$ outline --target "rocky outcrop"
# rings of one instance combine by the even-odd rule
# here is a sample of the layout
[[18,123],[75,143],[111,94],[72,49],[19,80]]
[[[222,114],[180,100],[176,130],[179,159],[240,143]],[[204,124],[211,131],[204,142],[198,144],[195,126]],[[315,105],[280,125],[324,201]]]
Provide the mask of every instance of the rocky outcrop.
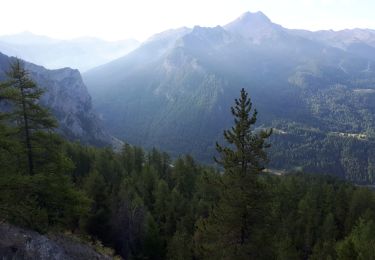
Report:
[[[68,139],[74,141],[79,141],[83,143],[101,146],[112,145],[118,141],[106,133],[92,107],[91,98],[82,80],[81,75],[78,70],[74,70],[69,68],[65,68],[54,70],[49,70],[37,65],[31,63],[25,62],[25,67],[29,72],[31,77],[41,88],[45,89],[45,93],[41,99],[41,103],[50,109],[59,122],[58,132]],[[9,68],[10,64],[14,58],[9,57],[0,53],[0,81],[5,80],[5,73]]]
[[78,242],[62,235],[42,235],[36,232],[27,230],[3,223],[4,224],[0,224],[0,259],[5,260],[30,260],[34,259],[43,260],[81,260],[108,259],[112,259],[112,257],[101,254],[97,252],[89,246]]

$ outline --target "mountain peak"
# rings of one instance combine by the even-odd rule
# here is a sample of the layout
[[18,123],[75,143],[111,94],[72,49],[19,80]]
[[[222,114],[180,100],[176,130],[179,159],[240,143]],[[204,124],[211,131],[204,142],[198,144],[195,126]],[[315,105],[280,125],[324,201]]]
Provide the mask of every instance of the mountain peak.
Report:
[[255,12],[254,13],[249,11],[241,15],[237,20],[238,21],[245,22],[258,23],[262,22],[263,23],[272,23],[270,19],[262,12],[261,11]]
[[262,39],[271,37],[280,32],[281,26],[273,23],[265,14],[260,11],[254,13],[252,12],[247,12],[243,14],[238,18],[225,26],[223,27],[229,31],[238,34],[248,39],[252,39],[258,41]]

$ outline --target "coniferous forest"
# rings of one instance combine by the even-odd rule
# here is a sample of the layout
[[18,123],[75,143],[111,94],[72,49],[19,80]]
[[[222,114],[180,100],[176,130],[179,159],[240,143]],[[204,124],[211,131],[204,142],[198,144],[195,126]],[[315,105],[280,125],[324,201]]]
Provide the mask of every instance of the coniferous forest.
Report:
[[108,148],[97,148],[67,141],[54,132],[57,123],[50,113],[38,103],[44,91],[31,80],[21,61],[17,60],[12,66],[5,81],[0,84],[0,102],[7,108],[0,115],[0,222],[6,222],[45,234],[56,233],[69,233],[90,244],[100,244],[113,249],[113,254],[125,259],[375,259],[375,193],[369,188],[356,186],[341,179],[323,175],[313,175],[300,172],[292,172],[279,176],[264,172],[268,162],[267,151],[272,130],[253,130],[258,114],[247,92],[242,89],[232,107],[233,127],[223,132],[225,142],[217,143],[214,157],[217,167],[202,165],[188,155],[173,159],[167,154],[156,149],[146,150],[125,143],[119,151]]

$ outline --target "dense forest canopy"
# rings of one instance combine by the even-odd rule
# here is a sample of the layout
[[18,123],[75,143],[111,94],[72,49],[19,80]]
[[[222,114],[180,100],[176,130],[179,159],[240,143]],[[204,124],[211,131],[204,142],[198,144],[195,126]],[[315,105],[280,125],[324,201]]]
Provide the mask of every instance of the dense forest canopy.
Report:
[[97,148],[67,142],[50,130],[54,121],[48,112],[37,104],[41,91],[28,77],[20,61],[12,67],[7,81],[0,84],[0,102],[5,102],[10,109],[0,114],[0,220],[42,232],[59,232],[68,231],[91,242],[98,240],[108,247],[115,249],[116,254],[126,259],[375,259],[375,194],[372,190],[355,186],[342,180],[327,176],[291,173],[280,176],[266,174],[263,170],[267,163],[267,151],[270,131],[253,131],[257,116],[246,90],[242,90],[232,109],[235,125],[224,133],[226,143],[217,144],[218,155],[217,160],[222,166],[223,171],[199,164],[189,154],[173,160],[166,153],[153,149],[147,151],[126,143],[118,153],[108,148]]

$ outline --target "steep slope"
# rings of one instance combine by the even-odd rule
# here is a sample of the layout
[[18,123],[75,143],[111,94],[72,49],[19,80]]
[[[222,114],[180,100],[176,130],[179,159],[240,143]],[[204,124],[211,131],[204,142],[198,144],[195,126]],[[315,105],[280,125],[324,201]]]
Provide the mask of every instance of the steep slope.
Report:
[[65,67],[69,67],[78,69],[84,71],[108,62],[124,55],[136,48],[140,43],[132,39],[127,40],[110,42],[95,38],[80,38],[69,40],[58,40],[43,36],[36,35],[27,32],[14,35],[0,36],[0,51],[9,56],[15,56],[43,66],[49,69],[55,69]]
[[[222,131],[233,124],[229,109],[242,86],[248,90],[256,107],[260,112],[259,127],[276,127],[271,152],[271,167],[290,170],[302,168],[306,171],[336,174],[360,182],[374,182],[375,172],[372,167],[371,153],[374,149],[373,142],[375,89],[373,84],[375,80],[374,61],[366,57],[296,33],[271,22],[263,13],[247,13],[224,27],[207,28],[197,27],[169,39],[168,44],[157,39],[146,43],[125,57],[97,68],[84,74],[84,79],[92,93],[94,102],[111,132],[135,144],[149,147],[156,146],[175,154],[190,153],[207,162],[211,162],[215,141],[221,139]],[[158,47],[148,53],[150,43]],[[364,133],[364,140],[356,137]],[[365,149],[359,151],[358,146]]]
[[[48,70],[43,67],[31,63],[25,62],[25,67],[29,72],[31,77],[38,85],[46,90],[41,100],[42,104],[50,108],[52,112],[59,122],[59,132],[69,139],[97,145],[111,145],[113,139],[102,127],[92,108],[91,98],[82,80],[80,73],[76,70],[66,68],[55,70]],[[9,70],[9,66],[13,58],[0,53],[0,81],[6,80],[5,72]]]
[[91,84],[90,91],[97,92],[95,91],[103,92],[102,85],[107,84],[116,87],[116,83],[123,82],[125,78],[132,74],[137,74],[137,71],[142,69],[148,66],[152,67],[152,64],[160,62],[166,52],[173,47],[177,39],[191,31],[189,28],[180,28],[178,29],[170,30],[156,35],[151,38],[134,51],[123,57],[115,60],[109,63],[90,70],[87,74],[91,76],[87,78],[94,84]]

